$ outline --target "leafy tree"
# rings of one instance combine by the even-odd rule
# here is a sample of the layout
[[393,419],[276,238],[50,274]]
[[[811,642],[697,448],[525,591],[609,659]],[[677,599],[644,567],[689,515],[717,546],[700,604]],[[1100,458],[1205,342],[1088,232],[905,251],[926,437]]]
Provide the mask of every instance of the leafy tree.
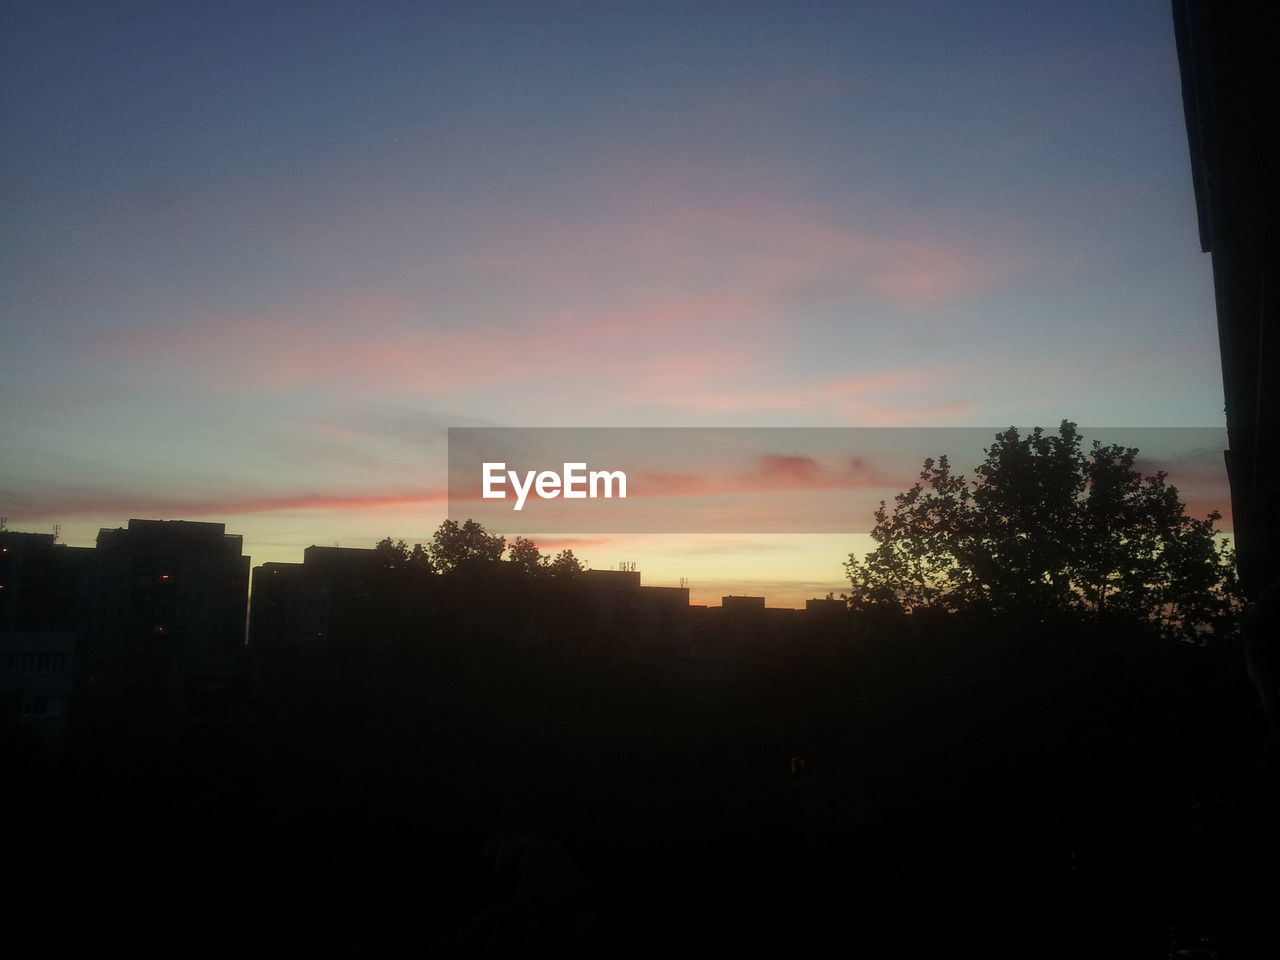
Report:
[[406,562],[409,554],[409,548],[404,540],[393,541],[391,537],[385,537],[376,544],[374,548],[375,552],[376,566],[383,568],[394,568]]
[[403,539],[393,541],[389,536],[375,544],[375,565],[381,569],[413,571],[430,573],[434,571],[434,566],[428,553],[421,544],[415,544],[411,550]]
[[581,575],[587,568],[576,558],[571,549],[566,549],[559,552],[549,564],[549,571],[553,576],[565,579],[572,579]]
[[409,568],[434,572],[434,565],[428,552],[421,543],[414,545],[408,559]]
[[562,579],[571,579],[581,574],[586,567],[576,558],[571,549],[562,550],[553,558],[540,552],[534,542],[526,538],[516,537],[512,542],[508,551],[508,559],[524,574],[535,577],[547,575]]
[[481,524],[469,518],[461,525],[452,520],[445,520],[434,533],[429,555],[436,568],[445,572],[455,569],[461,564],[476,561],[499,561],[506,547],[505,538],[499,535],[489,535]]
[[1189,517],[1164,472],[1144,477],[1135,467],[1137,449],[1096,443],[1085,453],[1075,424],[1064,420],[1055,436],[1037,428],[1023,438],[1014,427],[997,435],[971,480],[953,473],[946,456],[925,460],[919,482],[896,498],[891,512],[882,500],[871,536],[879,545],[860,560],[852,553],[845,567],[852,588],[846,597],[853,608],[941,609],[1023,614],[1036,618],[1070,613],[1120,617],[1147,622],[1166,632],[1189,637],[1233,611],[1239,600],[1232,553],[1213,526],[1221,517],[1215,512],[1202,520]]
[[533,541],[523,537],[516,537],[508,548],[508,559],[517,569],[523,575],[531,577],[539,576],[547,572],[549,565],[549,558],[541,552]]

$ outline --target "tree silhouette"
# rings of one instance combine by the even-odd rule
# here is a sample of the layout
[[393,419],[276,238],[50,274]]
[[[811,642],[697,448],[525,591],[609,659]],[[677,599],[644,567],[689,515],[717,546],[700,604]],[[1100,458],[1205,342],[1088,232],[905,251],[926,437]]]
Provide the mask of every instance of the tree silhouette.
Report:
[[570,548],[559,552],[549,564],[549,571],[554,576],[566,579],[572,579],[582,574],[586,568],[575,556]]
[[531,577],[549,576],[560,579],[568,580],[580,575],[585,569],[584,565],[576,558],[571,549],[562,550],[553,558],[546,554],[541,553],[534,542],[524,537],[516,537],[511,543],[508,549],[508,559],[524,576]]
[[1020,614],[1034,619],[1080,613],[1145,622],[1167,633],[1190,637],[1233,611],[1239,600],[1232,553],[1215,530],[1216,512],[1201,520],[1189,517],[1164,472],[1145,477],[1135,467],[1137,449],[1096,443],[1085,453],[1075,424],[1064,420],[1055,435],[1036,428],[1023,438],[1014,427],[997,435],[972,481],[953,473],[947,456],[925,460],[919,482],[896,498],[891,512],[882,500],[871,536],[879,546],[860,560],[851,553],[845,568],[852,587],[847,598],[853,608],[932,609]]
[[430,558],[436,568],[444,573],[453,570],[462,564],[474,561],[499,561],[505,549],[505,538],[499,535],[489,535],[481,524],[469,518],[461,526],[455,520],[445,520],[435,532],[429,552]]
[[394,541],[389,537],[385,537],[375,545],[375,566],[382,569],[414,571],[424,573],[434,572],[434,565],[426,549],[420,544],[416,544],[410,549],[406,541],[402,539]]
[[508,547],[508,561],[513,564],[522,575],[532,577],[540,576],[548,571],[550,559],[540,552],[537,546],[533,541],[523,537],[516,537]]

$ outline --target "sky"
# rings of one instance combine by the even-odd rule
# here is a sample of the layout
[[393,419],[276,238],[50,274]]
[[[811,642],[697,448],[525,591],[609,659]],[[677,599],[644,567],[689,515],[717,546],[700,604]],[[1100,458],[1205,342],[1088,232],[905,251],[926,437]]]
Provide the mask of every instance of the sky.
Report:
[[[0,510],[12,530],[52,531],[76,545],[136,517],[212,520],[243,536],[253,562],[298,560],[309,543],[366,547],[385,536],[426,541],[445,515],[448,427],[1054,427],[1063,419],[1100,427],[1222,427],[1223,407],[1210,263],[1199,247],[1171,17],[1168,2],[666,2],[4,3],[0,37]],[[748,592],[785,606],[841,589],[843,559],[868,541],[845,534],[546,537],[599,569],[634,561],[648,584],[690,582],[695,602]]]

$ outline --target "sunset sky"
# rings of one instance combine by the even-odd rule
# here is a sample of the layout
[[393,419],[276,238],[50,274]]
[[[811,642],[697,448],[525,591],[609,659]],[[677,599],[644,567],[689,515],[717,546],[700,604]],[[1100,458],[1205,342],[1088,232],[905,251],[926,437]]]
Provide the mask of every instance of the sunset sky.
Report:
[[[1033,426],[1222,427],[1223,403],[1209,259],[1199,249],[1169,2],[888,2],[256,3],[8,3],[0,33],[0,280],[0,510],[12,530],[52,531],[76,545],[134,517],[216,520],[242,536],[254,562],[298,559],[310,543],[370,546],[383,535],[425,541],[444,515],[448,426]],[[861,537],[811,536],[598,536],[558,540],[598,569],[633,560],[651,585],[690,578],[695,601],[756,592],[783,606],[842,587],[841,562]]]

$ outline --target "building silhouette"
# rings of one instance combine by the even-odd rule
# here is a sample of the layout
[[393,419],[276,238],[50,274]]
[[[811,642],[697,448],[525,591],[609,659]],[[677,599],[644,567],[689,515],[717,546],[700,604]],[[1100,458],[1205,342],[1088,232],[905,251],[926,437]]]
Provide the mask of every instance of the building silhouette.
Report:
[[242,536],[226,534],[224,523],[133,519],[126,528],[104,529],[98,534],[91,588],[83,683],[85,706],[91,711],[119,712],[142,719],[157,716],[212,719],[224,715],[244,656],[250,559],[242,554]]
[[302,563],[269,562],[253,568],[249,644],[255,652],[290,655],[300,652],[309,644],[322,642],[329,637],[340,614],[356,605],[368,602],[377,556],[373,549],[312,546],[305,548]]
[[643,586],[639,570],[585,570],[581,576],[578,584],[586,600],[590,613],[592,629],[605,635],[617,637],[622,642],[650,649],[665,649],[678,652],[685,652],[692,640],[688,587]]
[[0,717],[32,730],[46,743],[57,746],[63,742],[72,708],[75,681],[88,620],[87,605],[94,553],[91,548],[76,548],[57,543],[55,535],[0,531]]
[[1275,4],[1250,0],[1174,0],[1173,10],[1201,247],[1212,259],[1229,448],[1225,454],[1231,491],[1234,535],[1242,584],[1252,600],[1280,578],[1280,400],[1274,373],[1280,365],[1280,339],[1277,335],[1280,279],[1280,199],[1273,172],[1280,163],[1280,11]]
[[767,608],[764,597],[725,596],[718,607],[691,606],[688,587],[645,586],[636,570],[586,570],[573,577],[530,574],[514,563],[466,560],[449,574],[398,568],[376,549],[309,546],[300,563],[268,562],[251,569],[240,535],[227,534],[223,523],[132,519],[126,527],[100,529],[95,548],[57,544],[55,535],[0,531],[0,717],[35,731],[50,744],[61,745],[77,718],[90,726],[105,719],[211,721],[230,718],[254,679],[286,673],[321,650],[356,649],[400,634],[411,642],[429,642],[441,630],[498,630],[520,644],[553,644],[579,640],[598,641],[692,665],[689,670],[715,673],[753,645],[839,632],[848,621],[842,601],[810,600],[805,610]]

